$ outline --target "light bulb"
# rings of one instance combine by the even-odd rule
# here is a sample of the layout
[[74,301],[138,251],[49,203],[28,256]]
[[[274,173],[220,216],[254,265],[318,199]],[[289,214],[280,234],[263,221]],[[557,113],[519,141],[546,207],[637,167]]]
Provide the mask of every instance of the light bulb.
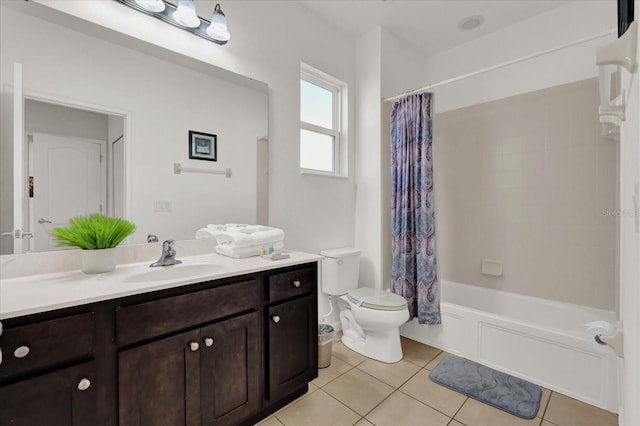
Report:
[[148,11],[156,13],[164,11],[165,7],[165,3],[161,0],[135,0],[135,1],[139,6]]
[[196,28],[200,26],[200,20],[197,15],[195,11],[195,6],[193,0],[180,0],[177,7],[176,11],[172,15],[174,20],[179,24],[185,27],[192,28]]
[[225,42],[230,39],[230,34],[227,27],[227,22],[225,14],[222,11],[218,3],[215,7],[211,20],[211,24],[206,30],[207,34],[213,39],[218,41]]

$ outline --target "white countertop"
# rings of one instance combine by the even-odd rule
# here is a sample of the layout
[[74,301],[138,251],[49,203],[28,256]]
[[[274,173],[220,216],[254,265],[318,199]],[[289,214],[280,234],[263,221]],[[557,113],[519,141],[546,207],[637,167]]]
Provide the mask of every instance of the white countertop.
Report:
[[178,258],[183,264],[165,267],[149,268],[150,262],[118,265],[113,272],[91,275],[85,274],[78,270],[74,271],[20,277],[0,280],[0,319],[4,319],[80,305],[202,282],[312,262],[323,258],[318,255],[299,252],[287,252],[291,258],[273,261],[257,257],[242,259],[235,259],[216,254],[210,254]]

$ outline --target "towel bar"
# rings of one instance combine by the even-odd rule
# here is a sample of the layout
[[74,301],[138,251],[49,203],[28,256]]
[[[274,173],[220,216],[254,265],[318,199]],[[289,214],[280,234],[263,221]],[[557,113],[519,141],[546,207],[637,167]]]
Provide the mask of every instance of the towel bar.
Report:
[[173,168],[175,174],[181,174],[181,172],[203,173],[208,174],[217,174],[224,175],[228,178],[231,178],[232,171],[229,167],[224,170],[212,170],[206,169],[190,168],[182,167],[180,163],[174,163]]

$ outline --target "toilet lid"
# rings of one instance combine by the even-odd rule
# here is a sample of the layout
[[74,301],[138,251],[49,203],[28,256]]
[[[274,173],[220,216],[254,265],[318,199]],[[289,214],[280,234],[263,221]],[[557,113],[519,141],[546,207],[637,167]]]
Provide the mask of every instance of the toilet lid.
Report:
[[347,297],[352,303],[369,309],[390,311],[403,310],[407,308],[407,301],[401,296],[390,293],[382,290],[366,287],[362,287],[348,293]]

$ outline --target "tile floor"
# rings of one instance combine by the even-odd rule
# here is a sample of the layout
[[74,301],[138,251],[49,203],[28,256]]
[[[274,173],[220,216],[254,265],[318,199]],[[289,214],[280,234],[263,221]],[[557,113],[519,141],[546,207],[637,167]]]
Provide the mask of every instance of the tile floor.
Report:
[[618,424],[616,415],[549,390],[544,389],[537,417],[531,420],[525,420],[469,398],[432,382],[427,375],[446,353],[439,350],[402,337],[404,359],[394,364],[387,364],[366,358],[348,349],[341,343],[334,343],[331,367],[319,370],[319,377],[309,385],[309,392],[261,422],[259,426],[340,426],[345,425],[368,426],[521,426],[614,426]]

